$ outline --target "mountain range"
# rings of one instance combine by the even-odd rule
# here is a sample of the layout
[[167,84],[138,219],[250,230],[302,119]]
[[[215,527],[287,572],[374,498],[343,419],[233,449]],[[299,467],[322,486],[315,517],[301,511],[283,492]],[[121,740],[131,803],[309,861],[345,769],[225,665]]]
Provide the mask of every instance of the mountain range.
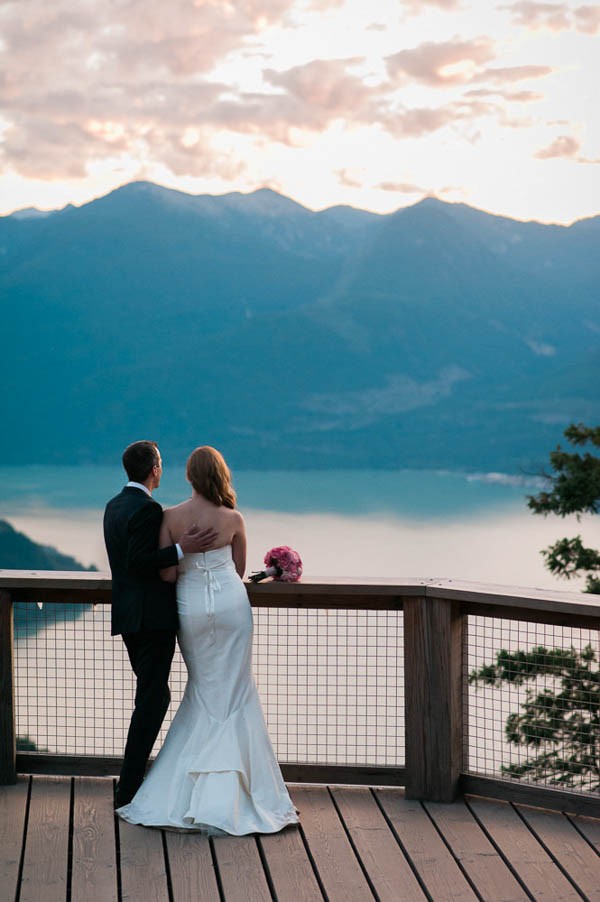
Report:
[[[96,570],[96,566],[86,567],[74,558],[63,554],[53,547],[39,544],[17,530],[7,521],[0,519],[0,570],[56,570],[73,571]],[[47,625],[47,615],[34,604],[16,602],[14,608],[14,620],[15,634],[19,637],[35,633]],[[52,604],[52,618],[54,622],[78,619],[90,606],[67,603]]]
[[148,436],[159,441],[163,454],[181,461],[196,444],[215,444],[236,468],[440,468],[514,471],[539,469],[570,421],[600,421],[600,216],[563,226],[518,221],[430,198],[385,216],[345,206],[314,212],[266,188],[247,195],[194,196],[138,181],[87,204],[49,213],[27,210],[0,218],[0,297],[2,320],[0,459],[6,464],[116,462],[127,442]]
[[5,570],[15,569],[36,570],[55,570],[74,571],[96,570],[96,566],[86,567],[74,558],[60,552],[52,546],[41,545],[15,529],[8,521],[0,519],[0,569]]

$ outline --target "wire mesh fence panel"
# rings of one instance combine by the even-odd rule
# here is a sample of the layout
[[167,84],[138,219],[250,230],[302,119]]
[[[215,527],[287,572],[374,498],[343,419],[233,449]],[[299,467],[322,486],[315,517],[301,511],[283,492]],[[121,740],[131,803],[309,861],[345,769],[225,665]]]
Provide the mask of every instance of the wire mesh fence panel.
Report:
[[279,760],[289,762],[401,766],[404,762],[404,685],[402,613],[395,611],[362,611],[273,608],[255,608],[254,669],[267,723]]
[[[17,742],[19,750],[75,755],[120,756],[124,747],[135,695],[135,680],[122,639],[110,636],[110,608],[106,606],[59,605],[45,604],[41,610],[34,604],[18,603],[15,607],[15,685]],[[186,684],[185,669],[178,650],[174,657],[170,680],[172,702],[155,746],[154,754],[161,745]]]
[[467,770],[476,774],[588,792],[600,792],[600,675],[599,668],[600,632],[591,630],[476,616],[469,616],[465,638],[463,684],[467,697],[464,749]]
[[[254,609],[253,668],[268,727],[279,760],[291,762],[400,765],[404,763],[404,692],[402,612],[393,611],[300,610],[268,607]],[[70,755],[120,756],[123,750],[135,695],[135,681],[122,639],[110,636],[110,610],[107,606],[55,605],[16,604],[15,683],[17,733],[19,749]],[[157,753],[184,691],[187,677],[183,660],[176,649],[170,679],[172,701],[153,753]]]

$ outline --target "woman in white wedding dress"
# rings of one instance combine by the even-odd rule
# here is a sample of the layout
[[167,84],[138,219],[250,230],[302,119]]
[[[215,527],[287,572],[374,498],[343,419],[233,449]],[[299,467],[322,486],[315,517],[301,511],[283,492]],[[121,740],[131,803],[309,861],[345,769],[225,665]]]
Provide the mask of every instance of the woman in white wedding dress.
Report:
[[187,461],[187,477],[193,488],[192,498],[165,512],[160,537],[161,547],[175,543],[190,524],[213,527],[218,533],[215,549],[204,553],[185,555],[179,566],[160,572],[164,580],[177,581],[178,641],[188,672],[187,688],[159,753],[132,802],[116,810],[119,816],[130,823],[215,834],[273,833],[299,821],[271,746],[251,668],[252,632],[252,612],[242,578],[245,570],[246,542],[243,518],[235,508],[235,497],[227,465],[218,451],[206,446],[195,449]]

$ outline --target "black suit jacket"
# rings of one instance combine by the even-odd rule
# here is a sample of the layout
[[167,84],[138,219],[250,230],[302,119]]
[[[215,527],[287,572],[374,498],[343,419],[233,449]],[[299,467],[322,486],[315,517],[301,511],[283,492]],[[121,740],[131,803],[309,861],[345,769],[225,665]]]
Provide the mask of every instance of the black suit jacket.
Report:
[[126,485],[122,491],[107,503],[104,516],[104,535],[112,576],[112,601],[111,634],[138,632],[143,629],[177,629],[177,615],[174,584],[160,580],[159,570],[179,563],[175,545],[158,550],[159,534],[163,514],[162,507],[142,490]]

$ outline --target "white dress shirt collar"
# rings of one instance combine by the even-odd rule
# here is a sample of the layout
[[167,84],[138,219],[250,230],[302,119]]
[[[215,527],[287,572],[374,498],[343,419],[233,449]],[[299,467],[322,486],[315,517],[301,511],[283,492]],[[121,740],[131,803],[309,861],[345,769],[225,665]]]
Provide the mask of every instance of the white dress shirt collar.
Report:
[[133,481],[129,481],[126,485],[126,487],[131,487],[143,490],[151,498],[151,493],[147,486],[143,484]]

